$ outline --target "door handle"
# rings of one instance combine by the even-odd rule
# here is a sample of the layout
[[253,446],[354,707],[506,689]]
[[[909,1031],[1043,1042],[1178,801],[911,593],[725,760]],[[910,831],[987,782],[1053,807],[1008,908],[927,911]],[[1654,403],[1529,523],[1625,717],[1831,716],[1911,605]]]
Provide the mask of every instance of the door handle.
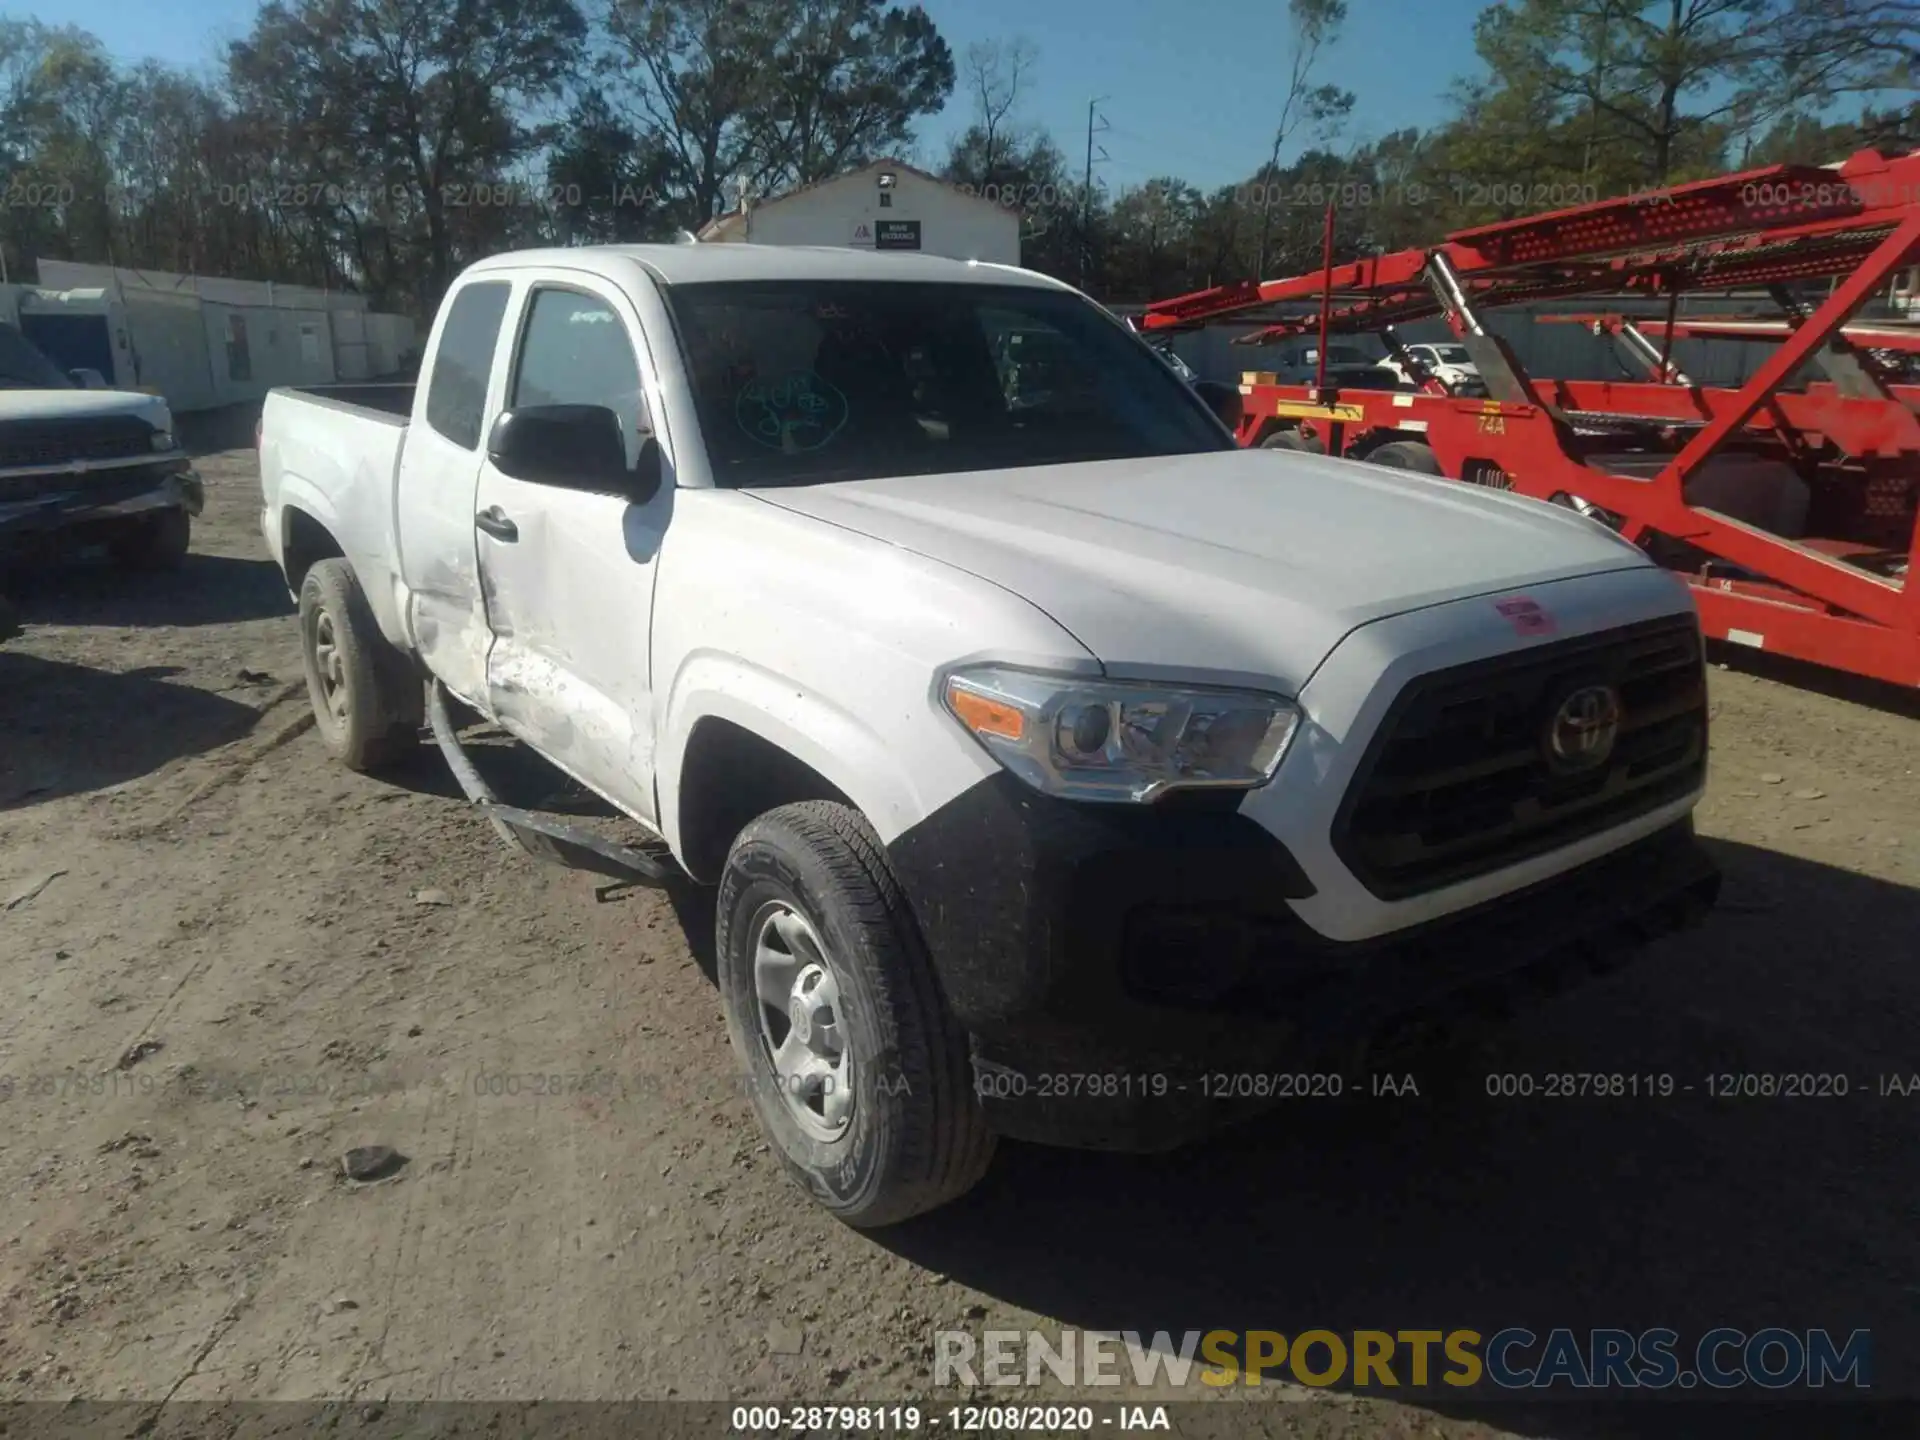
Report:
[[518,538],[518,527],[497,504],[475,514],[475,524],[480,530],[503,542],[515,542]]

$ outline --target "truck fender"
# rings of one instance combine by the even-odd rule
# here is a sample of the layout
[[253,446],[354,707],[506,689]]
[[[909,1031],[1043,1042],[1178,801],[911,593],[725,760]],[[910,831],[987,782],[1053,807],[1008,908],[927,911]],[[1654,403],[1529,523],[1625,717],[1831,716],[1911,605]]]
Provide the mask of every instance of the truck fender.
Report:
[[[406,624],[406,602],[398,576],[392,573],[387,554],[355,554],[344,545],[342,537],[352,531],[323,489],[295,472],[283,471],[279,483],[274,532],[269,541],[291,589],[297,592],[299,580],[287,553],[293,515],[297,512],[324,531],[332,543],[331,553],[346,558],[366,594],[374,620],[385,640],[403,652],[412,653],[414,646]],[[305,556],[308,563],[319,556]]]
[[710,651],[689,656],[676,675],[664,714],[657,772],[661,829],[676,855],[686,859],[680,818],[682,766],[696,725],[708,718],[728,721],[805,764],[848,798],[862,813],[884,843],[909,828],[926,813],[923,800],[901,760],[899,747],[891,747],[867,722],[844,707],[790,679],[733,656]]
[[[283,471],[280,477],[273,518],[273,532],[270,537],[276,559],[287,572],[287,544],[291,512],[301,512],[327,532],[338,550],[341,526],[334,504],[320,488],[296,473]],[[297,581],[291,573],[287,573],[288,584],[297,588]]]

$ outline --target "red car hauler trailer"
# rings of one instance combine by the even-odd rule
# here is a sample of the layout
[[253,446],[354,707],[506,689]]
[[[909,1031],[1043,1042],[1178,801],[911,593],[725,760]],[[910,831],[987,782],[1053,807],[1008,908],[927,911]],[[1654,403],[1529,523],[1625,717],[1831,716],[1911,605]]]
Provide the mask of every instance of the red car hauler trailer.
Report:
[[[1465,345],[1487,388],[1487,397],[1456,396],[1428,375],[1414,392],[1283,384],[1254,371],[1242,376],[1241,443],[1323,450],[1566,503],[1601,517],[1689,579],[1709,636],[1888,681],[1920,687],[1920,585],[1911,583],[1920,546],[1920,386],[1905,384],[1874,352],[1911,349],[1896,325],[1894,341],[1869,333],[1850,344],[1843,328],[1894,276],[1920,258],[1920,152],[1892,158],[1868,150],[1835,167],[1776,166],[1457,232],[1435,246],[1338,264],[1299,278],[1228,285],[1149,305],[1139,324],[1149,336],[1314,300],[1319,313],[1278,317],[1238,343],[1320,334],[1374,332],[1407,365],[1395,326],[1439,315]],[[1481,318],[1492,307],[1586,294],[1660,297],[1668,320],[1631,326],[1649,378],[1632,384],[1532,378]],[[1780,307],[1778,346],[1738,389],[1691,384],[1671,362],[1671,337],[1712,323],[1676,316],[1681,294],[1768,290]],[[1819,281],[1829,284],[1823,298],[1801,298]]]
[[[1612,337],[1629,360],[1640,365],[1651,379],[1671,384],[1692,384],[1673,359],[1668,338],[1778,342],[1794,333],[1794,322],[1757,315],[1695,316],[1668,321],[1611,313],[1537,315],[1536,322],[1579,324],[1598,336]],[[1920,382],[1920,364],[1920,322],[1849,324],[1838,332],[1839,338],[1879,367],[1888,395],[1910,405],[1920,405]]]

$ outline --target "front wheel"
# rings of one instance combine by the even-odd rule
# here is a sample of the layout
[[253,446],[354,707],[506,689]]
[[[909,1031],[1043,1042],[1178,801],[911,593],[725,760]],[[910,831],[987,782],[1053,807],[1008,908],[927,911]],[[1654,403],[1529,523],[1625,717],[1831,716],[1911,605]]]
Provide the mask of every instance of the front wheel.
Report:
[[889,1225],[947,1203],[977,1184],[991,1160],[993,1143],[973,1091],[967,1039],[944,1006],[922,938],[876,836],[860,815],[842,804],[807,802],[780,807],[756,819],[735,839],[721,880],[716,912],[718,977],[731,1041],[759,1121],[793,1176],[823,1207],[853,1227]]

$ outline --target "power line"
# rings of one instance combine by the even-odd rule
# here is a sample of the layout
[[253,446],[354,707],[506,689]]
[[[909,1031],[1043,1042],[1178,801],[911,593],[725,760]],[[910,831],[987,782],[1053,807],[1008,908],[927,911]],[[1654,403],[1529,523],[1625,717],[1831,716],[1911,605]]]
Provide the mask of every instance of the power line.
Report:
[[[1090,100],[1088,104],[1088,124],[1081,213],[1080,260],[1081,280],[1083,289],[1089,277],[1091,252],[1090,233],[1092,172],[1094,163],[1095,136],[1098,131],[1112,128],[1097,114],[1097,107],[1109,97],[1101,96]],[[1101,161],[1109,159],[1103,147],[1100,152]]]

